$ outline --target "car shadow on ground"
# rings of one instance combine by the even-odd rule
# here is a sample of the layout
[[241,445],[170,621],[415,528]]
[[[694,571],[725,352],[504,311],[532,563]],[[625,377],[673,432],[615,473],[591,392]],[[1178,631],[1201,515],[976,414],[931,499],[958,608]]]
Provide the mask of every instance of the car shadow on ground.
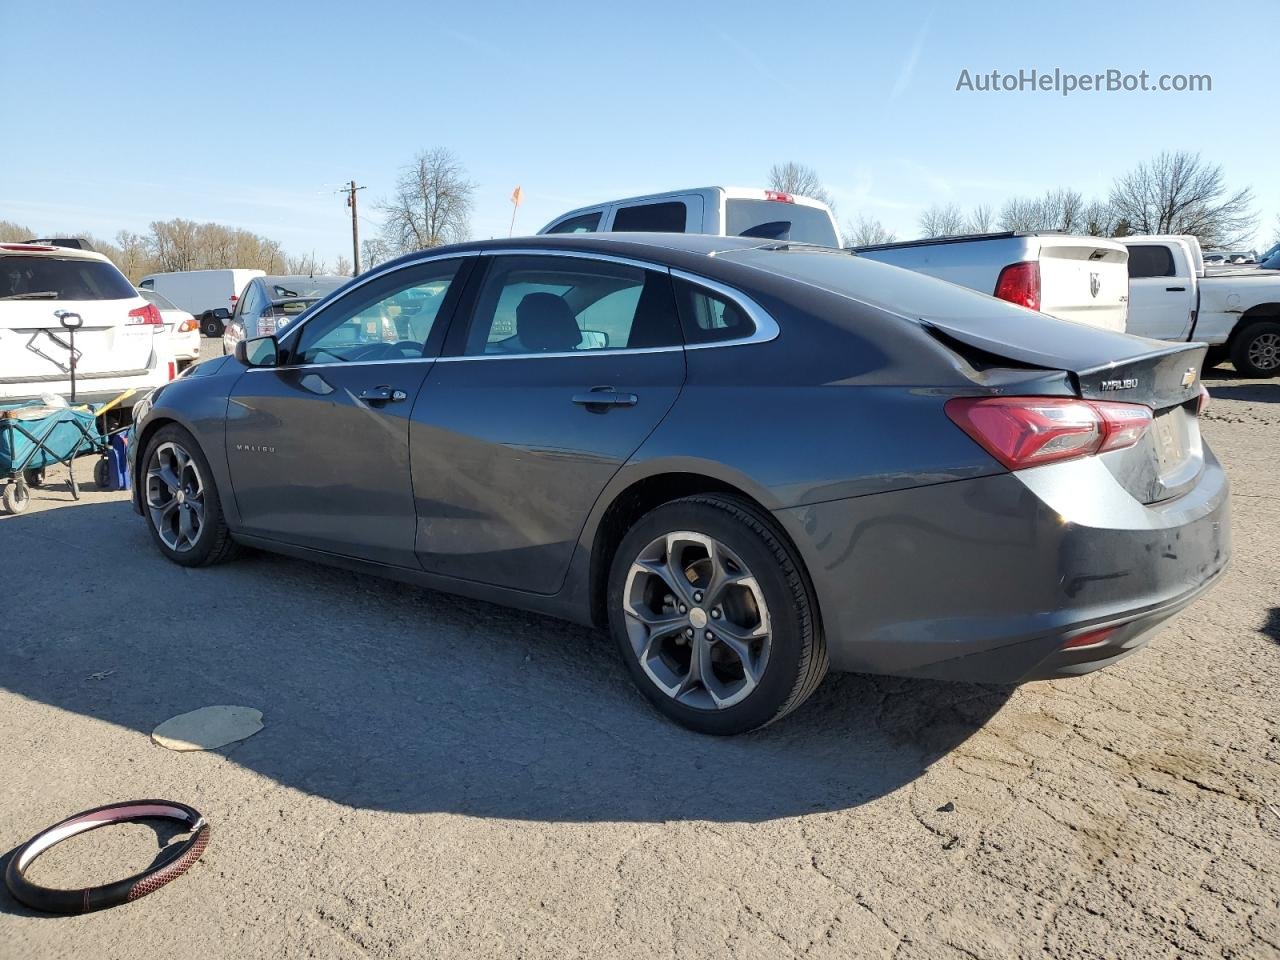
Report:
[[1204,370],[1202,378],[1211,395],[1211,403],[1213,398],[1237,400],[1248,402],[1280,403],[1280,378],[1243,382],[1238,381],[1238,375],[1233,368]]
[[137,751],[159,750],[145,736],[167,717],[212,704],[244,704],[264,711],[264,731],[222,751],[234,762],[295,789],[359,808],[554,821],[754,821],[852,807],[901,788],[979,729],[1005,703],[1014,688],[843,675],[830,677],[807,704],[780,723],[746,736],[724,740],[693,734],[662,720],[634,690],[608,638],[588,628],[261,553],[221,567],[189,570],[164,561],[125,502],[80,503],[0,521],[0,541],[25,569],[10,617],[27,624],[0,647],[0,686],[25,697],[139,732]]

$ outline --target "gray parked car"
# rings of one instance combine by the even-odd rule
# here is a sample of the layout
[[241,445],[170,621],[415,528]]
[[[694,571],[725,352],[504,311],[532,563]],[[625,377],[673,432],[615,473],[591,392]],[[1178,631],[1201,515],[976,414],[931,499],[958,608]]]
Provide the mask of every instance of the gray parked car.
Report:
[[1229,553],[1227,480],[1198,432],[1203,346],[1150,341],[1061,321],[948,283],[830,249],[757,239],[633,234],[540,237],[435,248],[382,265],[323,300],[277,337],[253,338],[152,393],[137,411],[133,498],[163,555],[188,567],[224,561],[243,543],[609,628],[639,689],[666,715],[699,731],[729,735],[763,725],[796,708],[832,669],[1007,683],[1086,672],[1124,657],[1224,571]]
[[222,334],[225,352],[233,352],[236,343],[242,340],[276,333],[312,305],[351,279],[343,276],[327,276],[287,275],[256,277],[249,281],[236,303],[235,311],[230,315]]

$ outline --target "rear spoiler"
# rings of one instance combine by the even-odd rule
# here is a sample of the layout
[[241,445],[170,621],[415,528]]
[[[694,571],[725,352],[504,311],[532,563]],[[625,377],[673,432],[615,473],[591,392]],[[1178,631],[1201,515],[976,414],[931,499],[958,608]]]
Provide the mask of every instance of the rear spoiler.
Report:
[[1199,376],[1207,348],[1205,343],[1173,343],[1130,336],[1045,317],[1056,326],[1051,342],[1062,351],[1050,354],[1033,347],[1003,342],[942,321],[920,320],[921,326],[933,337],[979,369],[999,367],[1064,371],[1071,375],[1082,398],[1148,403],[1155,409],[1182,404],[1198,397],[1201,387]]

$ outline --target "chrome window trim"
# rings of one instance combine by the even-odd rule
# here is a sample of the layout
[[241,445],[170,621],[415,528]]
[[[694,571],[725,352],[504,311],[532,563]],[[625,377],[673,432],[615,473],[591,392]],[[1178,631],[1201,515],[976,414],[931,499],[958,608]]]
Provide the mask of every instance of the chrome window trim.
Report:
[[[683,344],[652,348],[624,348],[562,352],[404,358],[336,363],[290,365],[279,367],[251,367],[246,373],[402,363],[444,363],[543,358],[550,359],[665,353],[683,350],[704,350],[770,342],[780,336],[780,328],[771,315],[754,300],[735,288],[699,275],[658,263],[610,254],[562,249],[497,247],[497,248],[424,255],[412,261],[373,271],[342,291],[343,298],[368,283],[394,272],[439,260],[484,256],[549,256],[595,260],[662,272],[704,288],[736,304],[753,322],[755,330],[749,337],[699,344]],[[283,346],[288,339],[301,331],[328,303],[322,302],[315,305],[315,313],[293,324],[278,342]]]
[[725,298],[739,307],[755,325],[755,330],[749,337],[699,344],[685,344],[685,350],[697,350],[753,344],[772,341],[780,335],[780,328],[771,315],[755,301],[741,292],[727,285],[674,268],[670,268],[671,275],[697,286],[702,287]]

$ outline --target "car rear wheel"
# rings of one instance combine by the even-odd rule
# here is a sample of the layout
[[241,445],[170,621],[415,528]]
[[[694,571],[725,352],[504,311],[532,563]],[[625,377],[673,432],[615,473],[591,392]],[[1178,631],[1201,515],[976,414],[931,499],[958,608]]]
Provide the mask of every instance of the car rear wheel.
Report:
[[158,547],[170,560],[185,566],[199,566],[218,563],[233,557],[237,551],[224,519],[214,479],[207,460],[189,431],[175,424],[169,424],[157,431],[148,444],[141,481],[141,495],[150,531]]
[[1280,375],[1280,321],[1263,321],[1249,325],[1237,334],[1231,346],[1231,359],[1239,374],[1252,378],[1264,378]]
[[608,598],[610,627],[634,681],[647,698],[667,717],[704,734],[733,735],[761,727],[793,711],[814,691],[828,669],[827,652],[810,586],[793,551],[769,518],[741,499],[717,495],[699,495],[667,503],[644,515],[624,537],[611,564]]

